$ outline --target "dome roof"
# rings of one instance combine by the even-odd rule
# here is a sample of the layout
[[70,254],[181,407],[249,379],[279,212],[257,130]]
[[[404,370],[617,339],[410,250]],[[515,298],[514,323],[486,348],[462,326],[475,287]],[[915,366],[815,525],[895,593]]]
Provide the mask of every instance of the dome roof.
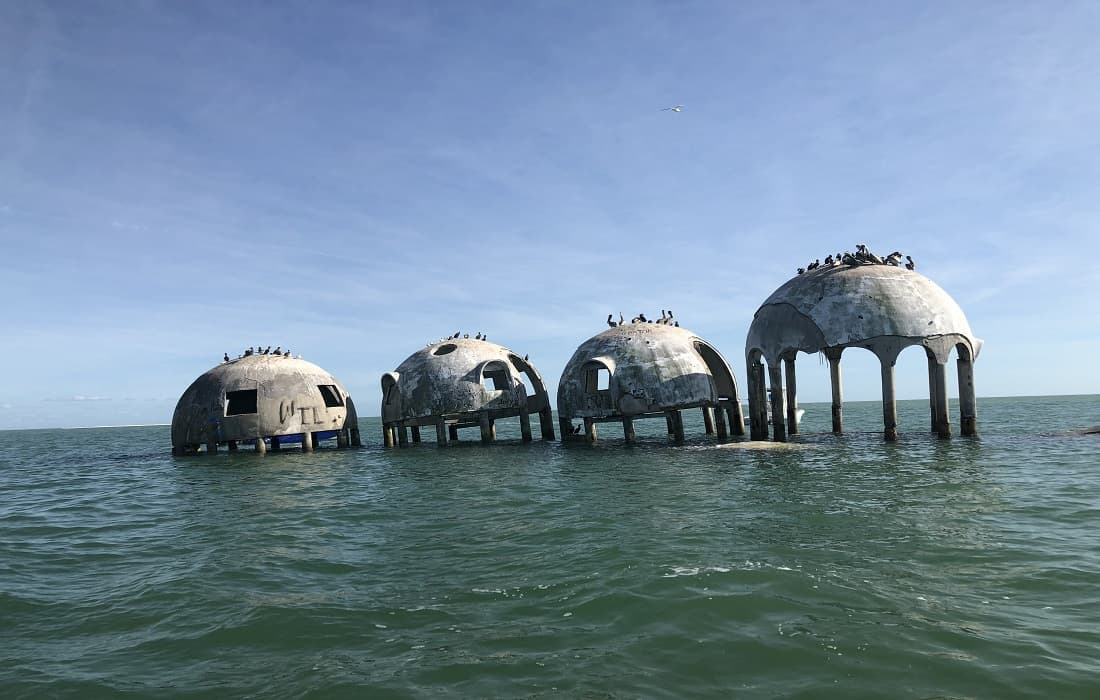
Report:
[[342,429],[350,414],[355,417],[354,407],[345,389],[332,375],[309,361],[276,355],[256,354],[223,363],[209,370],[196,379],[181,396],[174,411],[171,432],[173,446],[207,443],[212,429],[218,442]]
[[520,376],[521,372],[528,375],[536,392],[546,393],[541,377],[531,364],[506,347],[487,341],[467,338],[445,339],[422,349],[405,359],[395,371],[384,374],[382,378],[383,403],[382,415],[385,422],[415,418],[463,414],[485,410],[518,410],[528,402],[527,390]]
[[924,345],[944,362],[952,346],[962,343],[975,358],[982,342],[974,336],[962,309],[944,290],[922,274],[899,267],[876,264],[851,267],[845,265],[817,269],[792,278],[766,299],[754,316],[746,342],[746,353],[760,352],[772,363],[793,350],[813,353],[828,348],[839,348],[858,345],[878,352],[887,347],[897,348],[917,344]]
[[[585,417],[630,416],[675,409],[717,404],[719,398],[736,397],[736,383],[728,364],[715,349],[692,332],[679,327],[648,323],[633,323],[613,327],[589,339],[579,346],[562,373],[558,389],[558,409],[560,418]],[[607,372],[605,389],[600,389],[602,369]]]

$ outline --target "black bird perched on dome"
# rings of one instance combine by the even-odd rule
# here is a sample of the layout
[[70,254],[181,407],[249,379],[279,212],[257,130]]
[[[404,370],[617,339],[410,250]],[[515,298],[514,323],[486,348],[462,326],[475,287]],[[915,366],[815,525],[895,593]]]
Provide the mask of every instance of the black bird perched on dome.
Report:
[[899,266],[902,255],[899,251],[895,251],[890,254],[884,258],[883,262],[888,265],[895,266]]
[[905,268],[911,271],[915,271],[915,264],[911,256],[907,255],[905,257],[908,262],[906,263]]
[[272,354],[277,355],[282,355],[281,346],[277,346],[273,352]]
[[805,273],[805,269],[801,267],[797,268],[797,274],[800,275],[804,274]]
[[228,353],[224,353],[223,356],[223,361],[225,362],[229,362],[230,360]]
[[457,332],[450,338],[453,339],[458,339],[460,336],[461,331]]
[[254,354],[253,348],[250,346],[244,353],[244,357],[250,356]]
[[482,339],[482,335],[481,332],[478,332],[475,336],[475,340],[480,340]]
[[287,358],[291,357],[291,352],[288,350],[283,353],[283,357]]
[[467,333],[462,336],[464,340],[469,338],[469,334]]
[[608,317],[606,322],[609,327],[615,327],[617,324],[612,320],[613,316],[614,315],[609,313]]
[[643,313],[639,313],[638,316],[639,321],[643,323],[649,323],[650,321],[645,317]]
[[830,266],[833,264],[833,258],[831,254],[825,258],[823,265]]
[[529,362],[529,354],[525,354],[524,358],[523,358],[525,362]]
[[624,318],[622,313],[620,311],[620,317],[617,325],[620,325],[618,326],[624,325]]

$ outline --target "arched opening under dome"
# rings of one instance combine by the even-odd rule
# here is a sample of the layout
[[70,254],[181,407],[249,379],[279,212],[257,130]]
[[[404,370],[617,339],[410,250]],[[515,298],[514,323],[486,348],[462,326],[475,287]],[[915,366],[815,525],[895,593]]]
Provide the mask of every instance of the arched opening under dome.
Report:
[[703,407],[704,427],[707,434],[717,433],[719,438],[727,438],[727,421],[728,423],[728,432],[738,436],[744,436],[744,420],[736,380],[729,366],[714,347],[700,340],[696,340],[693,345],[695,350],[704,361],[714,382],[716,402],[714,407]]

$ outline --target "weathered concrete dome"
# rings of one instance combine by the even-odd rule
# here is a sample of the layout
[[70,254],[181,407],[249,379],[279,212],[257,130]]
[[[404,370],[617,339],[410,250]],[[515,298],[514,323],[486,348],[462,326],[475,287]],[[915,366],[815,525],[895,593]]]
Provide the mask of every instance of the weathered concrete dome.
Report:
[[767,298],[755,314],[745,344],[753,440],[767,436],[769,390],[771,422],[776,440],[786,439],[787,428],[797,433],[797,385],[794,366],[797,354],[822,352],[830,364],[833,432],[843,432],[841,373],[840,363],[843,350],[856,346],[873,352],[880,361],[883,397],[884,438],[897,440],[897,415],[894,388],[894,368],[899,352],[912,345],[924,347],[929,365],[930,412],[932,427],[941,437],[951,435],[945,366],[953,349],[957,350],[961,423],[964,436],[976,434],[976,410],[972,365],[982,346],[958,304],[940,286],[912,270],[881,263],[850,266],[846,263],[816,269],[792,278]]
[[837,266],[811,271],[793,278],[770,295],[755,314],[746,342],[746,354],[758,351],[772,364],[789,351],[813,353],[829,348],[860,346],[874,350],[881,344],[923,345],[943,361],[953,346],[963,342],[975,358],[981,346],[960,307],[941,287],[917,272],[887,265]]
[[[414,428],[414,442],[419,440],[419,426],[435,425],[441,429],[437,436],[446,441],[445,427],[450,427],[452,439],[457,428],[485,424],[491,432],[494,419],[519,415],[524,426],[524,439],[529,439],[528,414],[545,412],[549,417],[549,402],[541,375],[530,362],[506,347],[484,340],[464,338],[454,338],[438,342],[416,352],[403,361],[395,371],[384,374],[381,381],[383,396],[381,411],[387,445],[393,442],[392,428],[397,431],[398,442],[405,442],[404,428]],[[522,376],[527,377],[534,393],[529,393]],[[552,426],[544,425],[544,436],[548,428],[552,439]]]
[[345,389],[332,375],[310,362],[280,355],[255,354],[220,364],[198,377],[181,396],[174,411],[171,430],[173,449],[176,454],[192,452],[205,443],[208,451],[216,451],[218,444],[228,444],[232,450],[239,441],[254,441],[258,450],[265,450],[264,438],[270,439],[273,447],[278,449],[280,436],[304,436],[302,449],[312,449],[315,436],[335,432],[341,446],[358,441],[357,418],[353,402]]
[[[679,327],[653,323],[630,323],[609,328],[581,344],[567,364],[561,376],[557,399],[559,418],[563,435],[574,418],[583,418],[589,433],[593,421],[616,420],[697,407],[718,407],[720,402],[726,402],[731,409],[736,405],[735,433],[742,426],[736,381],[730,367],[715,348],[690,331]],[[630,439],[630,424],[623,422]]]

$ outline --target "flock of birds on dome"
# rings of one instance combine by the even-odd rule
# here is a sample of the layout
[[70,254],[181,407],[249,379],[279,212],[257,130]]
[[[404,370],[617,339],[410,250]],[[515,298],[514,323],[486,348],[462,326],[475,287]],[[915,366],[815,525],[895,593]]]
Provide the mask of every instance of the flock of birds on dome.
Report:
[[[426,343],[426,347],[428,347],[448,340],[459,339],[457,338],[469,339],[470,335],[467,333],[463,333],[459,331],[450,336],[445,336],[437,340]],[[474,337],[475,340],[480,340],[487,341],[487,334],[479,332]]]
[[[290,350],[282,351],[281,346],[277,346],[273,351],[270,345],[265,348],[259,346],[255,346],[255,350],[252,345],[235,358],[230,358],[227,352],[223,354],[223,361],[227,363],[232,361],[255,355],[262,355],[281,356],[289,359],[292,355]],[[301,359],[301,355],[297,354],[297,359]]]
[[844,265],[851,267],[874,264],[894,266],[901,266],[904,257],[904,267],[909,270],[915,270],[915,264],[911,256],[895,251],[883,257],[877,255],[869,251],[866,245],[858,244],[855,253],[847,252],[827,256],[823,263],[820,259],[816,259],[804,268],[797,268],[797,274],[801,275],[806,272],[821,268],[826,268]]
[[[644,323],[654,323],[660,325],[669,325],[679,327],[679,322],[675,320],[671,310],[667,311],[661,309],[661,318],[657,319],[648,319],[643,312],[629,320],[631,324]],[[613,328],[619,326],[625,325],[626,321],[620,312],[618,321],[613,320],[613,314],[609,314],[606,322],[608,326]]]

